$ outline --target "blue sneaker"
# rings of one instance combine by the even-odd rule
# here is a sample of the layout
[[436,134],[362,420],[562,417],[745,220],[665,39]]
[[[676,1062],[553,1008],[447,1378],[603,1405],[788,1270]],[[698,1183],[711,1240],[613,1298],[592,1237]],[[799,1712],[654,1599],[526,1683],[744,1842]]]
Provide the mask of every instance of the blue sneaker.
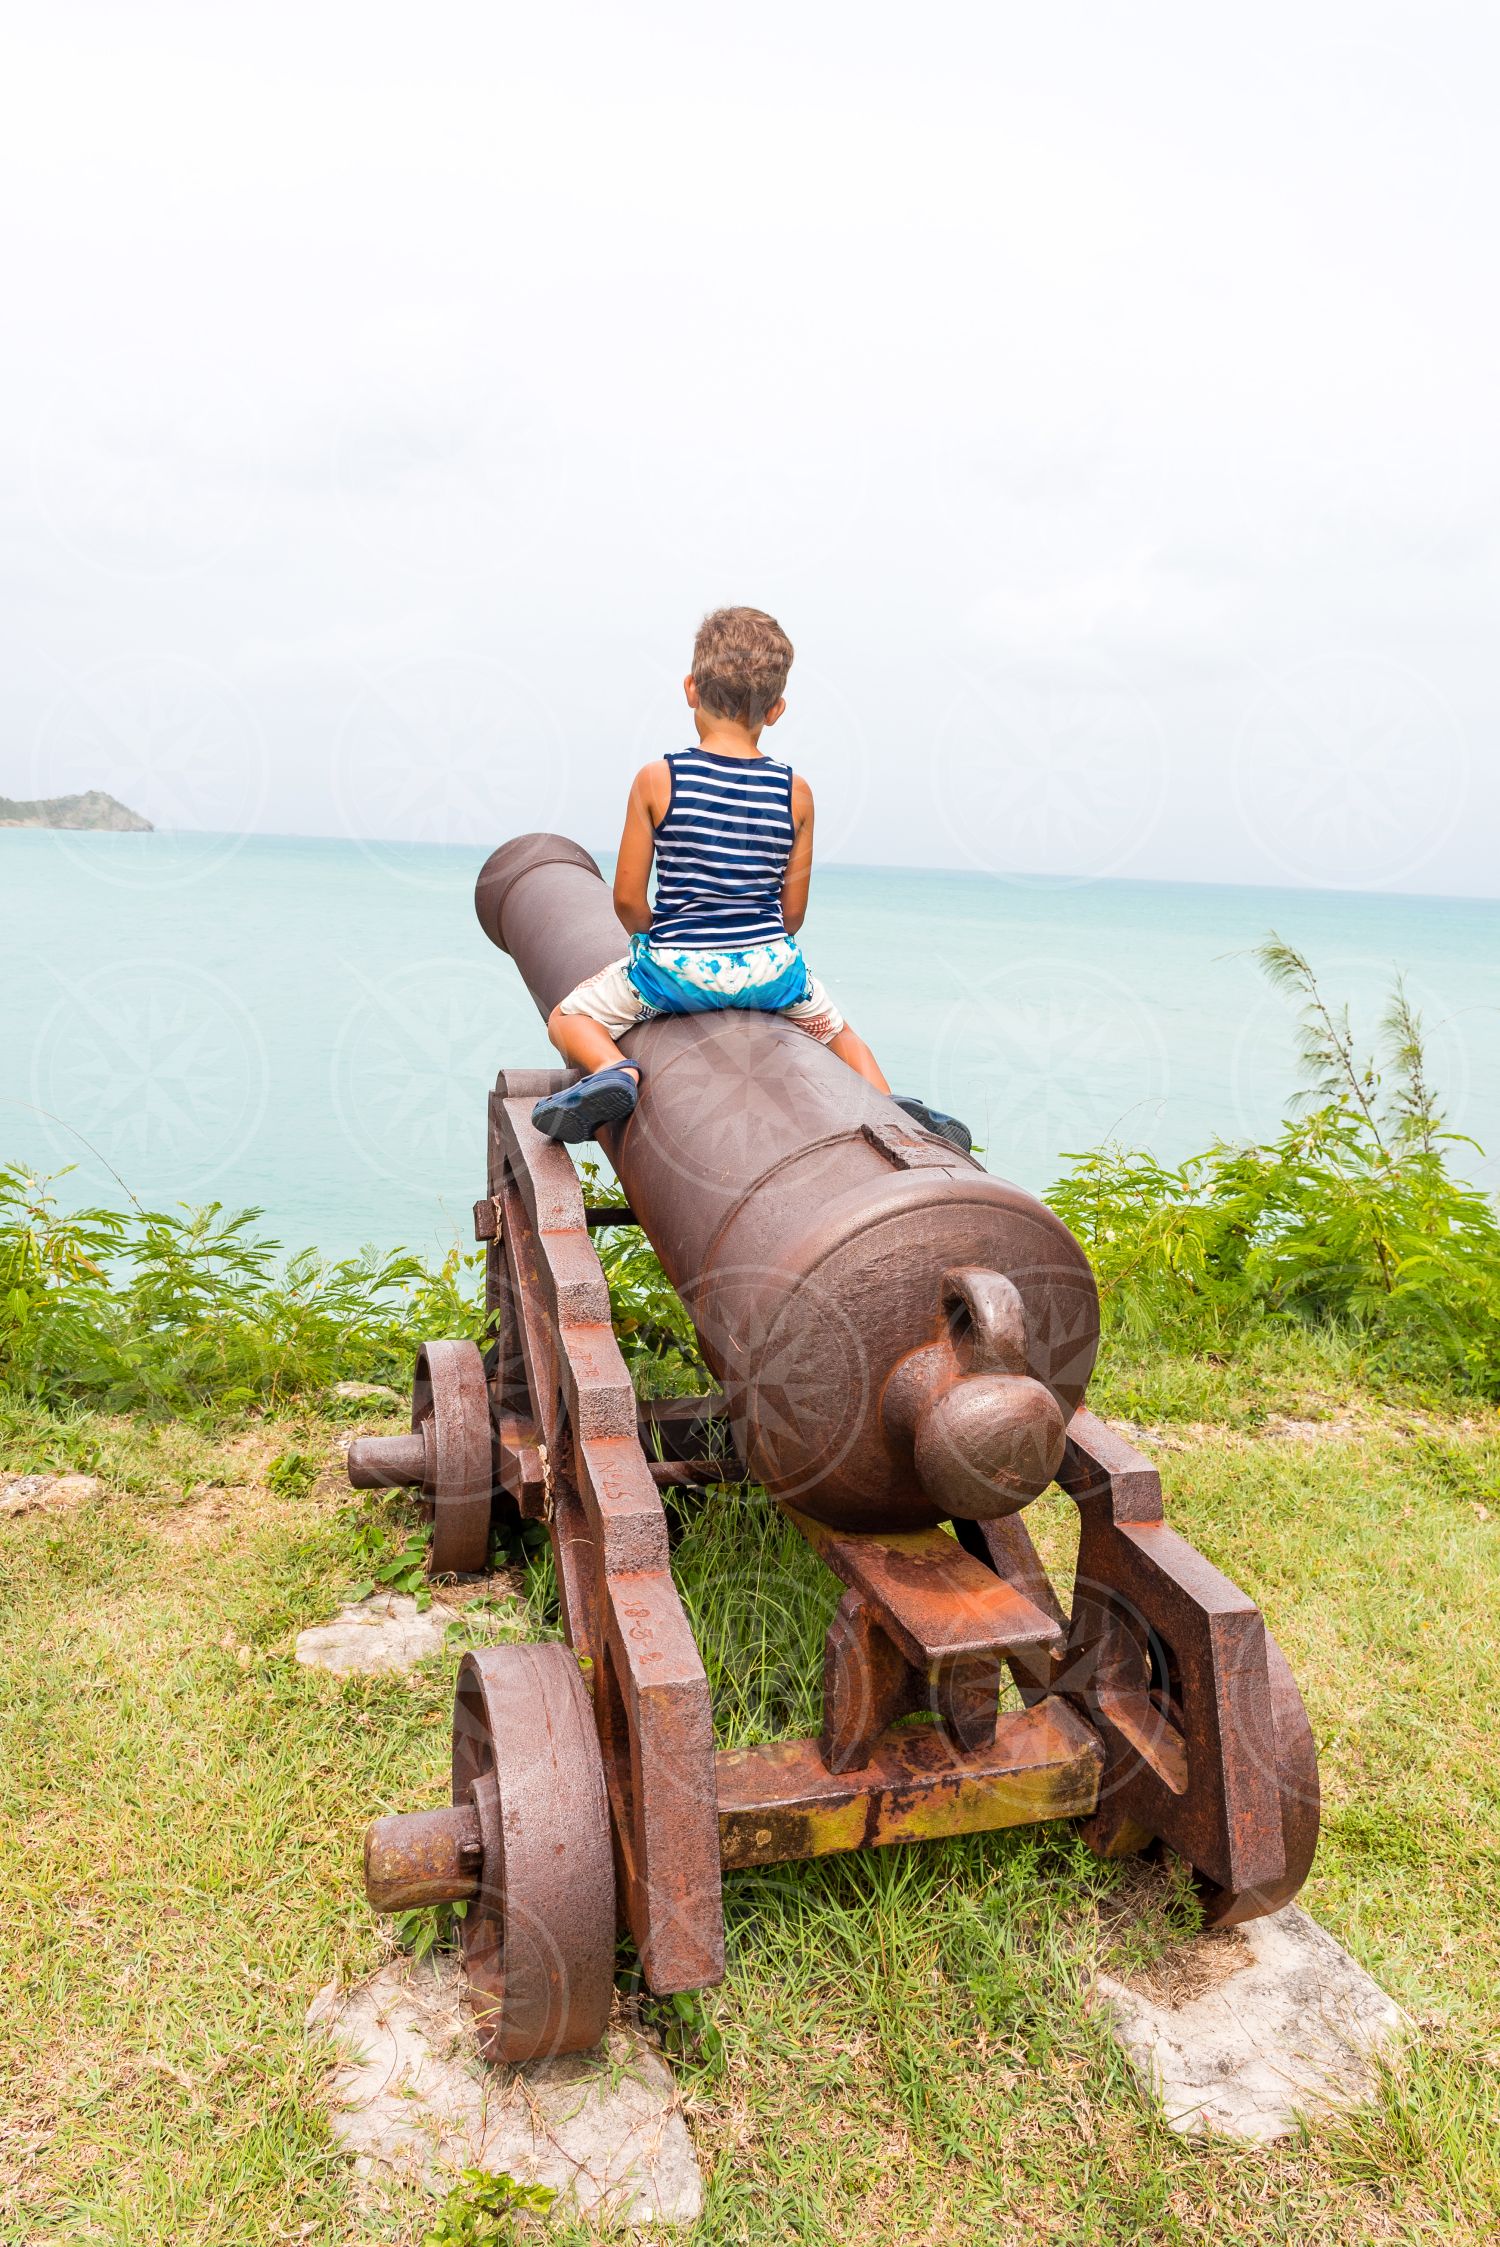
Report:
[[929,1131],[947,1140],[967,1156],[972,1152],[972,1135],[966,1126],[958,1119],[941,1111],[936,1111],[914,1096],[893,1096],[896,1105]]
[[540,1099],[533,1108],[532,1121],[535,1128],[551,1141],[575,1144],[593,1139],[601,1126],[621,1121],[633,1112],[640,1092],[637,1077],[631,1070],[618,1065],[597,1071],[559,1092]]

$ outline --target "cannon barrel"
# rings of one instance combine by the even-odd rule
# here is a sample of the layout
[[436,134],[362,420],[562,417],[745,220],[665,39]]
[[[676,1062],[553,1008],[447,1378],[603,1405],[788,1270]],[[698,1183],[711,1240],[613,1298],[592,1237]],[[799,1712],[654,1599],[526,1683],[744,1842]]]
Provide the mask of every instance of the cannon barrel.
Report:
[[[637,1217],[684,1302],[727,1399],[742,1457],[769,1489],[815,1519],[846,1530],[897,1531],[924,1528],[947,1516],[986,1518],[1013,1512],[1048,1485],[1061,1459],[1066,1422],[1083,1398],[1098,1343],[1097,1295],[1084,1251],[1045,1205],[930,1134],[804,1032],[776,1015],[737,1010],[651,1020],[627,1035],[626,1049],[643,1070],[636,1113],[600,1137]],[[493,853],[478,878],[475,907],[487,935],[513,958],[543,1017],[578,982],[624,952],[627,944],[594,859],[568,838],[542,834],[519,837]]]

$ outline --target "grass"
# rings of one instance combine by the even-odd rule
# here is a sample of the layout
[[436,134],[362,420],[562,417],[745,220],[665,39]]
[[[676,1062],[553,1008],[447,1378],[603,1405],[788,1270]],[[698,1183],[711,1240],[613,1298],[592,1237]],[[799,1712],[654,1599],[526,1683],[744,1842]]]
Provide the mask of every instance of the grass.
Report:
[[[727,1888],[729,1972],[676,2061],[708,2176],[708,2207],[692,2241],[1068,2242],[1490,2240],[1500,2220],[1500,1943],[1494,1906],[1500,1824],[1493,1736],[1500,1587],[1500,1413],[1372,1392],[1352,1343],[1272,1333],[1225,1364],[1139,1354],[1111,1365],[1098,1408],[1149,1428],[1177,1526],[1262,1601],[1307,1696],[1323,1761],[1326,1833],[1305,1901],[1415,2016],[1412,2057],[1367,2111],[1269,2150],[1179,2142],[1140,2095],[1087,1996],[1100,1957],[1146,1959],[1182,1922],[1171,1887],[1092,1860],[1059,1828],[740,1875]],[[103,2240],[123,2247],[422,2241],[436,2209],[401,2188],[363,2198],[319,2103],[324,2057],[301,2030],[317,1988],[373,1969],[392,1940],[362,1903],[359,1834],[372,1813],[442,1800],[454,1648],[406,1680],[336,1680],[296,1665],[292,1642],[369,1575],[337,1451],[351,1424],[315,1412],[207,1429],[16,1407],[0,1413],[0,1456],[9,1472],[59,1467],[100,1475],[104,1496],[76,1513],[4,1521],[0,1791],[8,1837],[0,1910],[0,2242]],[[834,1588],[763,1502],[723,1492],[683,1513],[675,1564],[705,1650],[725,1743],[814,1726],[819,1644]],[[1032,1512],[1050,1549],[1066,1555],[1066,1509],[1047,1500]],[[472,1628],[497,1636],[536,1625],[521,1605]]]

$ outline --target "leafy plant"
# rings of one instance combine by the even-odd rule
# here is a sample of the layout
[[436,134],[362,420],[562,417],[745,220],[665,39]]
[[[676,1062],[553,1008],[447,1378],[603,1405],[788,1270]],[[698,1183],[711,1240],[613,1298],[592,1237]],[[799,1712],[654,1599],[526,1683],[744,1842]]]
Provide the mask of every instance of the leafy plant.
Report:
[[[637,1388],[647,1395],[694,1393],[707,1380],[691,1320],[661,1266],[654,1250],[638,1226],[602,1228],[594,1237],[608,1287],[615,1332]],[[605,1179],[596,1163],[586,1160],[581,1167],[585,1188],[594,1206],[623,1203],[624,1198],[614,1181]]]
[[320,1471],[321,1462],[316,1456],[293,1449],[280,1454],[267,1466],[265,1478],[267,1486],[274,1494],[292,1500],[303,1498],[309,1493]]
[[436,1951],[451,1951],[458,1947],[460,1925],[467,1912],[467,1902],[460,1902],[419,1907],[393,1915],[393,1925],[396,1939],[409,1953],[414,1963],[419,1963]]
[[279,1243],[256,1236],[254,1208],[226,1214],[221,1205],[178,1211],[59,1210],[53,1181],[13,1166],[0,1170],[0,1383],[40,1400],[78,1400],[108,1409],[178,1417],[277,1406],[348,1377],[406,1388],[416,1343],[433,1333],[485,1339],[480,1257],[454,1248],[435,1269],[402,1252],[330,1259],[306,1249],[282,1261]]
[[1118,1333],[1165,1338],[1189,1349],[1212,1349],[1264,1319],[1289,1318],[1360,1328],[1394,1368],[1426,1371],[1500,1397],[1500,1223],[1490,1199],[1450,1174],[1445,1151],[1472,1142],[1446,1131],[1427,1067],[1421,1024],[1398,980],[1381,1023],[1379,1053],[1360,1057],[1346,1010],[1328,1003],[1306,958],[1273,935],[1258,953],[1265,973],[1299,1000],[1299,1061],[1305,1082],[1279,1132],[1265,1144],[1236,1146],[1221,1142],[1172,1169],[1147,1153],[1110,1147],[1070,1158],[1073,1167],[1047,1197],[1083,1242],[1095,1267],[1107,1318]]
[[[1399,979],[1378,1028],[1375,1053],[1362,1054],[1346,1008],[1327,999],[1305,955],[1273,934],[1259,950],[1262,970],[1295,1000],[1301,1084],[1277,1133],[1253,1146],[1220,1142],[1176,1165],[1114,1145],[1074,1156],[1048,1198],[1089,1250],[1111,1332],[1193,1353],[1216,1352],[1266,1322],[1297,1320],[1357,1333],[1392,1370],[1500,1398],[1500,1227],[1492,1201],[1456,1174],[1456,1150],[1471,1145],[1445,1128],[1417,1016]],[[436,1268],[402,1252],[330,1259],[256,1236],[257,1210],[59,1210],[52,1182],[13,1166],[0,1170],[0,1387],[31,1401],[180,1418],[276,1408],[348,1377],[406,1390],[416,1343],[433,1334],[489,1339],[482,1303],[482,1256],[453,1248]],[[691,1321],[640,1228],[626,1225],[596,1233],[621,1346],[637,1387],[646,1395],[698,1391],[706,1380]],[[370,1551],[372,1581],[417,1589],[411,1552]],[[595,1203],[624,1200],[616,1183],[586,1161],[583,1184]]]
[[423,2247],[491,2247],[514,2239],[514,2217],[545,2214],[558,2196],[550,2187],[523,2184],[505,2172],[492,2173],[476,2167],[461,2171],[461,2184],[449,2195],[435,2225],[426,2235]]
[[432,1525],[426,1522],[410,1529],[404,1538],[377,1518],[357,1512],[353,1525],[354,1556],[364,1571],[364,1579],[351,1595],[354,1600],[364,1599],[378,1587],[411,1595],[423,1612],[432,1602],[427,1560],[432,1538]]
[[107,1264],[119,1251],[127,1221],[116,1213],[90,1209],[65,1214],[58,1209],[52,1181],[39,1179],[18,1166],[0,1168],[0,1377],[14,1383],[38,1359],[62,1358],[82,1368],[91,1365],[95,1352],[92,1320],[105,1289]]
[[676,1992],[659,1999],[644,1994],[638,2002],[642,2021],[657,2032],[664,2051],[681,2065],[715,2071],[723,2064],[725,2052],[723,2037],[711,2017],[701,1992]]

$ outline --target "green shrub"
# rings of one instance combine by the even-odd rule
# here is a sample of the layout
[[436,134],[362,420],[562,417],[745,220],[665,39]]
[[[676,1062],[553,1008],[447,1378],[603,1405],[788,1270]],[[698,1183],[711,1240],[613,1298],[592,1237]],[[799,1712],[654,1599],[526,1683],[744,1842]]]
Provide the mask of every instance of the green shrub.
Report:
[[[1299,1321],[1360,1335],[1393,1372],[1500,1399],[1500,1228],[1492,1201],[1451,1172],[1451,1151],[1467,1143],[1446,1131],[1428,1076],[1420,1025],[1398,982],[1381,1027],[1379,1059],[1359,1058],[1346,1011],[1328,1004],[1305,958],[1272,936],[1259,952],[1264,970],[1299,1001],[1300,1060],[1306,1082],[1277,1134],[1261,1145],[1216,1144],[1174,1167],[1114,1145],[1077,1157],[1047,1198],[1085,1245],[1099,1279],[1107,1334],[1188,1354],[1224,1349],[1273,1321]],[[183,1415],[275,1407],[349,1377],[405,1390],[419,1341],[448,1334],[485,1341],[480,1255],[453,1249],[435,1269],[402,1252],[332,1259],[305,1250],[281,1262],[279,1244],[255,1236],[258,1210],[60,1211],[49,1183],[14,1167],[0,1170],[0,1387],[41,1402],[81,1401],[112,1410]],[[627,1226],[596,1233],[623,1352],[639,1389],[656,1395],[698,1389],[706,1379],[690,1320],[640,1230]],[[621,1197],[589,1162],[583,1179],[593,1201]]]
[[1380,1059],[1358,1058],[1346,1011],[1327,1004],[1307,960],[1273,936],[1258,954],[1269,976],[1300,999],[1300,1058],[1306,1085],[1275,1138],[1242,1147],[1223,1142],[1171,1169],[1146,1153],[1112,1146],[1078,1157],[1047,1198],[1083,1242],[1098,1276],[1108,1330],[1193,1351],[1223,1346],[1260,1321],[1281,1318],[1360,1328],[1394,1369],[1456,1381],[1488,1398],[1500,1397],[1500,1225],[1490,1199],[1451,1176],[1444,1150],[1469,1143],[1446,1131],[1426,1071],[1420,1025],[1398,981],[1382,1025]]
[[482,1335],[481,1256],[453,1249],[435,1270],[405,1252],[331,1259],[307,1249],[279,1263],[280,1244],[255,1236],[256,1209],[226,1214],[220,1204],[183,1212],[59,1210],[50,1182],[13,1167],[0,1170],[0,1384],[41,1399],[81,1399],[104,1409],[179,1414],[275,1406],[346,1377],[406,1388],[416,1343],[430,1335]]

